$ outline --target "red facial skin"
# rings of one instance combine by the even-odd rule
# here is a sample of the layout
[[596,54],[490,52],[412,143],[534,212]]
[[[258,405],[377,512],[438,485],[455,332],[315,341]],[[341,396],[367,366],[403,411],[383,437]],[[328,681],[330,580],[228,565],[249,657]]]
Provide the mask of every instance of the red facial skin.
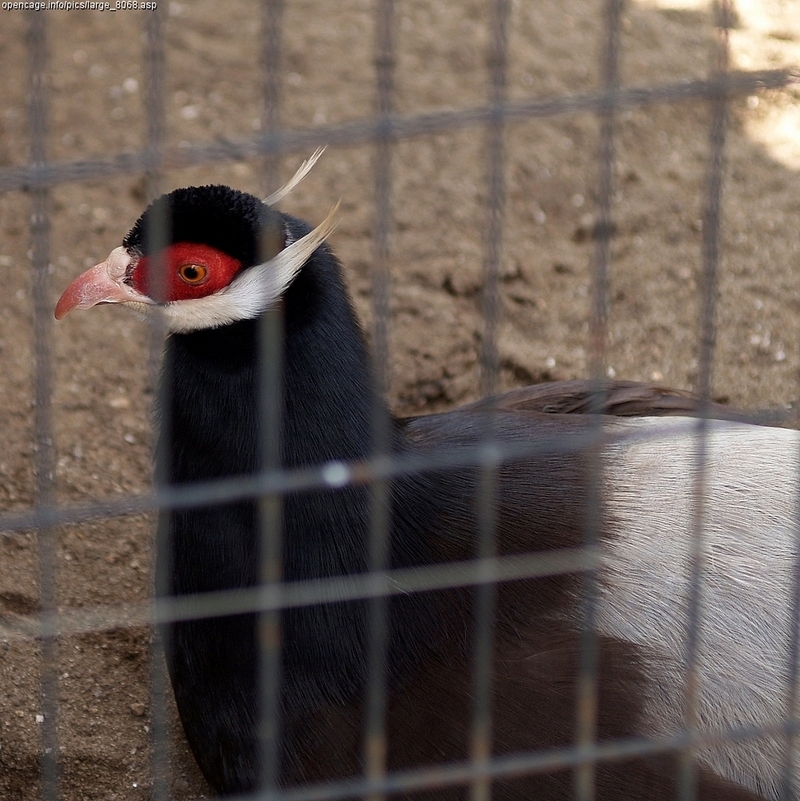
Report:
[[150,257],[142,257],[135,266],[130,278],[130,282],[135,290],[155,300],[170,302],[208,296],[228,286],[241,269],[241,262],[212,247],[203,244],[181,242],[168,246],[161,254],[161,264],[166,264],[166,280],[161,288],[152,278],[151,269],[154,262]]

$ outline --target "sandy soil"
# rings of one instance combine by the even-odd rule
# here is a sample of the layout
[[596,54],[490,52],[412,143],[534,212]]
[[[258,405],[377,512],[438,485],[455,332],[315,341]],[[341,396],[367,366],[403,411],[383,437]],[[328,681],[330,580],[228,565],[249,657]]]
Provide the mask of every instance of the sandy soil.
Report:
[[[443,409],[478,396],[485,195],[485,133],[478,128],[402,141],[392,151],[391,403],[400,413]],[[698,284],[709,112],[703,104],[690,102],[622,112],[616,128],[614,235],[607,362],[610,374],[692,388],[697,376]],[[774,406],[797,399],[800,352],[798,89],[738,99],[732,106],[727,143],[717,345],[713,375],[714,397],[747,408]],[[579,114],[507,126],[507,199],[501,271],[500,387],[587,374],[587,330],[598,124],[593,115]],[[151,388],[148,376],[148,331],[120,309],[102,308],[53,325],[57,498],[64,503],[142,492],[150,485]],[[57,644],[60,797],[69,801],[150,798],[150,631],[143,626],[61,638]],[[51,53],[48,156],[58,160],[100,157],[140,148],[144,140],[141,11],[111,12],[47,12]],[[224,15],[211,0],[171,4],[166,18],[168,133],[170,144],[242,137],[260,127],[258,12],[247,0],[226,0]],[[286,8],[282,123],[290,127],[363,119],[373,112],[372,3],[356,0],[333,4],[301,0]],[[0,409],[0,510],[29,509],[34,502],[32,344],[28,194],[14,191],[0,198]],[[488,3],[405,0],[397,6],[397,109],[406,112],[475,106],[485,103]],[[509,94],[515,100],[585,91],[598,85],[602,6],[591,0],[539,0],[512,4]],[[152,520],[142,515],[65,527],[57,535],[57,602],[63,610],[144,601],[151,594]],[[359,312],[370,321],[370,266],[373,260],[372,147],[332,147],[300,190],[283,204],[287,210],[317,223],[340,197],[343,223],[331,241],[343,260]],[[71,278],[117,246],[147,200],[140,175],[57,186],[52,192],[52,302]],[[691,0],[634,1],[626,7],[621,40],[623,82],[644,85],[707,76],[713,41],[710,14]],[[41,722],[39,643],[0,639],[0,799],[37,799]],[[740,0],[732,38],[734,66],[750,69],[800,64],[800,2]],[[0,167],[25,164],[27,157],[25,15],[0,10]],[[0,621],[34,613],[39,606],[37,538],[25,532],[0,535]],[[163,188],[221,181],[257,193],[262,190],[262,164],[252,161],[192,168],[166,174]],[[180,800],[208,793],[176,729],[170,784]],[[302,156],[286,157],[280,175],[288,178]]]

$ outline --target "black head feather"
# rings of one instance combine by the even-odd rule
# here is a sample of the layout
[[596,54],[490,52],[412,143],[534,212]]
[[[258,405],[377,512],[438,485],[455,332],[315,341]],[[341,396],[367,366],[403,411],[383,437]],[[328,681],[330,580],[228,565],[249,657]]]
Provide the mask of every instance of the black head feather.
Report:
[[[177,189],[156,199],[143,213],[123,240],[123,246],[130,252],[140,255],[149,255],[152,250],[151,241],[158,237],[160,246],[180,242],[193,242],[209,245],[240,261],[245,268],[266,261],[285,246],[285,234],[282,215],[252,195],[221,184]],[[160,236],[154,222],[168,219],[167,241]]]

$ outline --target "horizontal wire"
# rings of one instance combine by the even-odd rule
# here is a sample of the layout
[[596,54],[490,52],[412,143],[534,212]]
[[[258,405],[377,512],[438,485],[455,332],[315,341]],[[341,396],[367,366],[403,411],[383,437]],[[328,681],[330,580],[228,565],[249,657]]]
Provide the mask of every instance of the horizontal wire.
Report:
[[283,494],[305,491],[339,489],[385,479],[414,475],[432,471],[477,467],[541,455],[563,454],[580,451],[597,440],[599,435],[593,432],[572,436],[567,443],[563,438],[550,437],[535,443],[496,443],[444,448],[434,453],[379,457],[358,461],[334,461],[308,468],[281,468],[249,474],[156,489],[141,494],[82,504],[58,506],[41,506],[31,509],[0,514],[0,535],[58,525],[68,525],[92,519],[132,515],[155,511],[202,507],[254,498],[267,494]]
[[[0,537],[47,527],[172,509],[195,508],[257,497],[262,495],[347,487],[387,478],[398,478],[433,471],[476,467],[545,455],[567,454],[582,451],[609,436],[605,431],[588,430],[568,437],[548,437],[537,442],[519,443],[493,442],[488,448],[485,444],[443,448],[434,453],[401,455],[354,462],[336,461],[309,468],[279,469],[255,474],[217,479],[92,502],[39,507],[0,513]],[[762,425],[797,424],[797,411],[763,410],[737,415],[736,423]],[[671,436],[671,430],[628,431],[623,439],[627,442],[649,440]]]
[[256,612],[267,612],[325,604],[369,599],[554,576],[592,570],[599,566],[599,551],[586,547],[581,547],[510,556],[480,558],[473,560],[357,574],[180,596],[164,597],[145,602],[51,611],[27,615],[0,617],[0,642],[81,635],[95,632],[197,619],[204,619]]
[[126,173],[137,173],[159,168],[166,170],[217,162],[308,151],[320,146],[342,146],[375,142],[386,136],[387,124],[394,140],[484,125],[493,120],[515,121],[583,112],[597,112],[612,103],[617,109],[724,96],[732,97],[770,89],[778,89],[800,81],[800,74],[789,70],[765,70],[761,71],[728,73],[718,78],[670,83],[648,88],[621,88],[611,92],[599,91],[552,99],[508,103],[498,107],[489,105],[469,109],[405,115],[393,115],[379,122],[373,119],[311,128],[283,129],[277,133],[232,140],[164,148],[158,152],[148,149],[104,159],[57,162],[0,168],[0,192],[84,181]]
[[[306,468],[268,470],[261,473],[223,478],[171,487],[99,501],[32,508],[0,513],[0,536],[55,526],[171,509],[195,508],[253,498],[266,494],[283,494],[302,491],[338,489],[388,478],[398,478],[434,471],[481,467],[545,455],[576,453],[610,438],[608,431],[588,429],[572,436],[548,436],[534,442],[517,443],[499,442],[441,448],[435,452],[383,456],[369,460],[349,462],[337,461]],[[767,410],[738,414],[734,422],[760,425],[798,422],[796,411]],[[614,442],[642,441],[672,436],[671,428],[614,433]]]

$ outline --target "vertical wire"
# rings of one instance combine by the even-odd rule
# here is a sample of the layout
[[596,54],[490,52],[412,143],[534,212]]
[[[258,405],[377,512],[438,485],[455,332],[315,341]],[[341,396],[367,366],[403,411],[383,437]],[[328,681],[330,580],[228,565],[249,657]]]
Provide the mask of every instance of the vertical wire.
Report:
[[[144,25],[144,99],[146,119],[146,149],[148,156],[148,168],[145,175],[147,196],[149,201],[161,194],[163,153],[166,137],[166,120],[164,86],[166,63],[164,45],[164,11],[160,8],[146,15]],[[168,679],[166,673],[164,633],[159,626],[154,626],[150,660],[151,686],[150,701],[152,801],[166,801],[169,797],[169,737],[166,700],[168,691]],[[166,487],[171,472],[169,463],[171,430],[168,364],[162,367],[165,327],[159,315],[151,316],[149,335],[149,381],[155,389],[156,403],[161,412],[159,437],[153,444],[155,470],[154,481],[157,488]],[[156,598],[164,598],[170,593],[171,555],[170,511],[159,510],[155,547],[156,557],[154,580]],[[159,254],[167,244],[170,220],[163,216],[154,216],[147,231],[147,248],[152,254],[150,280],[157,297],[165,295],[165,274]]]
[[[281,707],[280,702],[281,674],[281,609],[259,612],[258,622],[259,669],[258,673],[259,703],[259,716],[260,788],[263,798],[272,798],[277,794],[280,778]],[[265,474],[280,469],[280,424],[282,413],[283,310],[279,306],[266,312],[260,317],[259,330],[259,432],[261,451],[261,469]],[[282,498],[276,493],[261,495],[258,501],[258,517],[260,533],[260,562],[259,583],[264,588],[280,592],[283,575]]]
[[798,692],[798,669],[800,665],[800,475],[797,477],[794,520],[794,561],[791,574],[791,589],[792,593],[789,612],[789,653],[787,661],[787,672],[788,692],[786,718],[784,722],[786,740],[780,794],[781,801],[793,801],[796,796],[796,772],[795,767],[797,747],[797,729],[800,700]]
[[[54,503],[55,458],[52,413],[52,375],[50,289],[49,284],[50,220],[50,191],[44,186],[34,185],[32,192],[32,213],[31,224],[35,391],[35,505],[40,511],[51,508]],[[40,599],[42,626],[41,652],[42,754],[41,768],[42,794],[45,801],[55,801],[58,796],[58,772],[57,703],[58,691],[56,625],[50,621],[50,613],[56,611],[57,534],[55,529],[49,526],[38,530]],[[33,11],[28,14],[27,39],[29,63],[29,125],[31,140],[31,162],[34,167],[45,169],[48,120],[46,74],[48,59],[45,15]]]
[[[788,697],[786,707],[786,718],[784,722],[786,740],[779,798],[783,801],[794,801],[797,797],[797,729],[800,712],[800,688],[798,688],[798,671],[800,667],[800,472],[797,473],[794,521],[794,562],[791,575],[791,597],[789,613],[789,651],[787,666]],[[723,18],[727,28],[730,23],[729,19]],[[723,14],[729,11],[727,7],[722,10]]]
[[261,11],[261,49],[262,101],[261,128],[263,137],[268,145],[274,144],[273,155],[266,157],[263,169],[263,188],[265,196],[278,188],[279,145],[282,102],[282,30],[284,11],[284,0],[262,0],[260,7]]
[[[484,321],[481,354],[481,395],[491,398],[496,392],[498,367],[497,332],[500,312],[499,291],[500,262],[502,255],[505,190],[505,141],[504,108],[507,100],[508,26],[510,7],[508,0],[494,0],[491,5],[490,36],[487,63],[491,117],[486,130],[487,174],[487,224],[484,256],[483,317]],[[469,759],[476,768],[485,769],[490,762],[492,750],[492,676],[493,626],[497,587],[493,582],[483,582],[475,588],[474,603],[475,620],[473,666],[473,712]],[[481,423],[481,438],[484,451],[478,481],[477,504],[478,546],[476,556],[483,561],[495,556],[496,505],[499,467],[494,448],[495,431],[493,411],[490,405]],[[481,776],[470,783],[469,793],[471,801],[488,801],[491,797],[491,779]]]
[[791,597],[789,615],[789,653],[787,663],[787,672],[788,692],[786,718],[784,722],[786,740],[780,792],[779,798],[783,801],[793,801],[796,797],[796,783],[797,737],[798,716],[800,712],[800,694],[798,690],[798,670],[800,666],[800,472],[797,476],[794,519],[794,561],[791,574]]
[[489,76],[489,96],[490,118],[486,130],[487,171],[486,175],[488,215],[483,269],[484,273],[483,300],[484,331],[482,339],[481,362],[481,393],[487,397],[496,393],[498,368],[497,333],[500,312],[499,291],[500,262],[502,257],[505,190],[505,126],[504,117],[507,97],[508,45],[508,23],[510,8],[509,0],[493,0],[491,6],[490,37],[487,64]]
[[[372,457],[376,464],[390,455],[390,420],[383,402],[389,383],[388,354],[389,350],[390,232],[392,220],[391,197],[392,115],[394,107],[395,31],[395,8],[393,0],[377,0],[375,12],[374,55],[376,75],[376,134],[374,156],[375,234],[372,279],[373,311],[373,341],[376,389],[371,420]],[[386,777],[387,745],[386,725],[389,599],[384,596],[370,598],[368,604],[368,666],[364,739],[364,768],[367,781],[380,784]],[[388,565],[390,519],[390,484],[386,478],[374,479],[370,487],[370,513],[368,571],[379,576],[384,573]],[[368,801],[384,801],[385,792],[369,793]]]
[[[281,609],[277,609],[258,614],[258,740],[260,759],[260,788],[264,798],[275,797],[279,790],[281,761]],[[262,315],[259,322],[259,430],[262,472],[267,473],[281,469],[280,438],[282,411],[283,313],[280,305]],[[267,141],[277,140],[280,135],[282,92],[281,79],[283,0],[261,0],[262,132]],[[261,495],[258,501],[259,543],[259,583],[264,588],[280,591],[283,573],[282,498],[278,493]],[[263,179],[266,191],[270,192],[277,188],[279,156],[271,154],[264,162]],[[275,250],[268,230],[261,244],[262,260]]]
[[[605,363],[609,313],[608,288],[611,257],[612,215],[615,144],[614,135],[616,107],[615,98],[619,80],[619,37],[622,9],[622,0],[606,0],[604,9],[605,33],[601,59],[602,82],[605,98],[599,113],[600,123],[600,138],[598,154],[599,177],[597,203],[598,216],[594,229],[595,245],[592,258],[592,286],[589,330],[590,342],[590,366],[592,427],[601,428],[605,391]],[[575,798],[579,801],[590,801],[595,797],[596,761],[589,756],[595,744],[597,724],[597,667],[598,663],[596,621],[598,585],[597,566],[582,575],[582,618],[577,687],[576,730],[576,746],[586,757],[574,771]],[[601,511],[603,483],[601,445],[588,448],[586,455],[588,474],[584,547],[595,551],[599,545],[602,521]]]
[[680,801],[692,801],[697,796],[697,772],[691,742],[698,732],[698,700],[699,692],[698,657],[703,593],[702,580],[705,561],[705,541],[703,528],[706,494],[707,443],[710,413],[711,375],[715,342],[715,316],[721,218],[721,198],[724,163],[723,159],[727,119],[727,101],[724,80],[728,65],[728,31],[731,19],[729,0],[722,0],[715,4],[716,42],[711,76],[716,79],[716,90],[711,99],[711,123],[709,137],[710,156],[706,189],[706,202],[703,219],[700,333],[697,392],[700,398],[700,415],[698,420],[694,472],[692,523],[689,570],[690,574],[686,643],[686,671],[684,709],[685,732],[689,743],[680,755],[678,787]]

